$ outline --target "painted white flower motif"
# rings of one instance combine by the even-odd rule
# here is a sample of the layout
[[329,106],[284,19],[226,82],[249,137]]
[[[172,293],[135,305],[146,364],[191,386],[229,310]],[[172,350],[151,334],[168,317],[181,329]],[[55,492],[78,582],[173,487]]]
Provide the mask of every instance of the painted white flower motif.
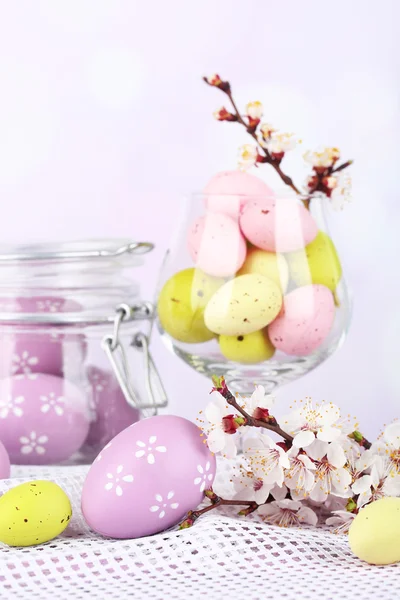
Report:
[[174,497],[175,493],[171,490],[163,500],[162,495],[158,494],[155,495],[155,498],[158,503],[157,505],[151,506],[149,510],[153,513],[158,512],[158,516],[160,519],[164,518],[169,508],[175,510],[179,507],[179,503],[174,502],[170,504],[170,500]]
[[256,164],[258,153],[257,147],[251,144],[245,144],[239,148],[239,155],[238,153],[239,158],[238,165],[241,170],[247,170]]
[[261,506],[257,512],[264,520],[272,524],[283,527],[296,526],[307,524],[315,526],[318,522],[318,517],[312,509],[305,506],[300,502],[287,499],[277,501]]
[[333,512],[331,517],[326,520],[326,525],[330,526],[335,528],[333,533],[338,534],[347,534],[354,519],[356,515],[355,514],[345,510],[339,510]]
[[358,508],[359,508],[370,502],[378,500],[384,497],[400,497],[400,475],[396,472],[390,459],[383,456],[376,456],[374,463],[371,469],[371,474],[367,474],[363,476],[355,482],[352,488],[354,493],[359,495],[357,503]]
[[309,457],[315,461],[315,484],[310,493],[310,498],[316,502],[325,502],[330,494],[341,496],[347,495],[350,486],[352,482],[352,478],[349,472],[345,467],[347,462],[347,458],[342,447],[337,443],[329,444],[316,439],[311,446],[307,448],[307,453]]
[[307,398],[304,406],[294,411],[282,419],[282,426],[284,430],[290,433],[294,436],[293,445],[298,448],[305,448],[312,444],[316,437],[320,440],[326,442],[332,442],[338,439],[342,431],[342,426],[337,423],[340,417],[340,410],[335,404],[329,403],[313,406],[311,400]]
[[155,446],[157,440],[157,436],[150,436],[150,437],[147,443],[141,441],[137,441],[136,444],[140,449],[135,452],[135,457],[138,458],[146,457],[148,464],[155,464],[155,452],[159,453],[163,453],[167,452],[167,448],[164,446]]
[[287,453],[290,463],[290,468],[285,470],[285,483],[289,489],[299,497],[301,496],[306,497],[314,486],[315,481],[315,477],[314,473],[316,466],[305,453],[301,453],[299,449],[293,446],[292,446]]
[[208,460],[205,466],[199,465],[198,464],[197,468],[199,476],[195,478],[194,483],[195,487],[196,486],[200,485],[200,492],[204,492],[206,488],[208,482],[212,482],[213,478],[213,473],[209,471],[211,468],[211,464]]
[[48,436],[44,435],[37,436],[37,432],[33,431],[27,436],[22,436],[19,440],[22,445],[20,451],[23,454],[28,454],[35,453],[39,455],[45,454],[46,450],[45,445],[49,440]]
[[112,442],[109,442],[101,451],[97,457],[96,460],[96,462],[100,461],[102,459],[103,453],[106,450],[112,445]]
[[119,497],[123,495],[123,483],[132,483],[134,480],[134,476],[131,474],[121,475],[124,469],[123,465],[119,465],[116,470],[116,476],[111,473],[107,473],[107,477],[109,481],[106,484],[104,489],[107,491],[115,490],[116,495]]
[[21,417],[23,415],[23,411],[20,405],[25,401],[25,398],[22,396],[13,397],[12,395],[9,395],[7,400],[0,399],[0,418],[5,419],[9,414],[13,414],[17,417]]
[[284,450],[279,446],[267,435],[263,435],[258,438],[248,440],[247,446],[244,451],[245,456],[252,472],[264,482],[268,484],[275,484],[281,487],[284,481],[284,469],[289,469],[290,465],[289,458]]
[[64,407],[65,401],[64,397],[57,397],[54,392],[50,392],[47,396],[39,396],[42,403],[41,410],[42,413],[46,413],[53,409],[58,416],[62,416],[64,413]]
[[232,480],[235,491],[234,500],[245,500],[251,502],[257,502],[257,504],[264,504],[271,494],[275,500],[283,500],[286,496],[288,490],[287,490],[286,486],[278,487],[277,485],[265,483],[262,479],[258,477],[252,471],[245,471],[239,475],[233,475]]
[[262,118],[263,114],[263,106],[261,102],[259,101],[252,101],[254,102],[249,102],[246,106],[246,114],[252,119],[256,119],[260,120]]
[[47,299],[43,300],[37,300],[36,303],[36,307],[38,311],[54,313],[60,311],[63,301]]
[[208,404],[204,413],[209,425],[205,431],[207,438],[207,444],[212,453],[221,452],[226,458],[232,458],[237,455],[237,450],[234,435],[225,432],[223,418],[232,413],[232,408],[228,405],[223,397],[220,393],[215,391],[213,394],[213,401]]
[[15,354],[12,358],[12,368],[11,366],[12,373],[16,373],[18,371],[22,371],[24,374],[31,373],[32,367],[37,365],[39,363],[39,359],[35,356],[31,356],[28,351],[24,350],[20,355]]
[[381,439],[374,443],[371,448],[374,453],[383,456],[385,456],[389,458],[396,472],[400,474],[400,421],[396,421],[387,426]]
[[19,374],[14,376],[14,379],[19,381],[24,380],[36,380],[38,377],[38,373],[22,373],[24,374]]

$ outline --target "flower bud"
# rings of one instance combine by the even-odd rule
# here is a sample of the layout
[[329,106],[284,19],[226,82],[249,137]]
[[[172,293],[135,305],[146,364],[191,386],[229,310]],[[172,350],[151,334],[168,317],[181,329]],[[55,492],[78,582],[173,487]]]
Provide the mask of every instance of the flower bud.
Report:
[[215,119],[219,121],[237,121],[238,117],[234,114],[229,112],[225,107],[221,107],[221,108],[213,113]]
[[225,81],[224,82],[218,74],[215,74],[211,76],[207,76],[203,77],[203,80],[208,84],[214,87],[217,87],[226,93],[230,93],[230,86],[229,82]]
[[230,434],[235,434],[238,428],[242,426],[246,423],[246,419],[244,417],[237,415],[234,414],[223,417],[222,422],[223,429],[225,433]]
[[249,102],[246,106],[246,115],[251,119],[256,120],[259,122],[263,115],[263,107],[262,103],[258,101],[253,101],[255,102]]
[[188,518],[182,522],[179,526],[179,530],[187,529],[193,526],[194,522],[195,521],[191,518]]

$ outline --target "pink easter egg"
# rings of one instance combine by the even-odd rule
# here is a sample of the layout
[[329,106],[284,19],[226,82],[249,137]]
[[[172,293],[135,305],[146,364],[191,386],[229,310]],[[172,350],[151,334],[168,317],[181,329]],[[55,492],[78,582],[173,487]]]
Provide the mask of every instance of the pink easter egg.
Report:
[[317,284],[300,287],[287,294],[284,298],[283,307],[279,316],[268,327],[269,338],[275,347],[289,355],[306,356],[315,351],[324,341],[330,332],[335,316],[335,309],[333,295],[327,287]]
[[177,524],[184,519],[188,511],[195,509],[204,497],[204,490],[212,485],[216,470],[216,459],[203,442],[200,430],[191,422],[178,416],[163,415],[145,419],[124,430],[104,448],[91,467],[84,483],[82,494],[82,512],[89,526],[95,531],[103,535],[116,538],[135,538],[154,534]]
[[272,189],[262,180],[256,176],[246,172],[238,170],[232,171],[224,171],[213,176],[204,189],[204,200],[207,211],[225,214],[237,221],[240,212],[246,204],[250,197],[258,197],[259,200],[275,196]]
[[238,226],[231,218],[222,214],[212,213],[209,213],[196,219],[189,231],[188,240],[188,246],[191,257],[197,267],[210,275],[218,277],[224,277],[233,275],[241,268],[246,256],[246,244]]
[[247,240],[257,247],[267,251],[276,252],[291,252],[306,247],[316,236],[318,231],[316,222],[305,207],[294,199],[278,199],[273,207],[270,203],[254,204],[246,207],[240,218],[240,227]]
[[93,413],[93,417],[83,451],[96,456],[101,449],[112,439],[123,430],[132,424],[138,421],[140,416],[138,409],[131,407],[126,400],[124,395],[115,377],[111,372],[92,366],[88,366],[86,372],[89,385],[89,393],[91,400],[90,407]]
[[8,479],[10,476],[10,461],[9,456],[2,442],[0,440],[0,479]]
[[64,379],[46,374],[36,373],[17,375],[0,381],[0,438],[8,451],[12,464],[53,464],[67,460],[82,446],[89,431],[89,417],[88,404],[84,393],[72,383]]

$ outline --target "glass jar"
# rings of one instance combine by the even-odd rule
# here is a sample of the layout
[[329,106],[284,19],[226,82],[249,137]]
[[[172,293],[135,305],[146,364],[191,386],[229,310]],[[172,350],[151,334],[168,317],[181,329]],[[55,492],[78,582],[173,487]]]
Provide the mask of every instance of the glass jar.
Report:
[[0,439],[7,450],[12,464],[71,464],[91,462],[101,449],[118,433],[144,415],[155,414],[158,408],[166,405],[166,396],[148,350],[147,335],[140,328],[145,320],[150,330],[153,314],[152,305],[141,300],[139,286],[132,270],[144,263],[142,255],[152,250],[153,244],[132,242],[128,240],[96,240],[55,245],[51,244],[0,248]]
[[232,391],[251,395],[256,381],[271,392],[279,386],[301,377],[328,359],[344,341],[350,321],[350,300],[339,257],[329,234],[324,208],[326,200],[325,196],[315,194],[311,200],[285,191],[261,195],[195,194],[185,203],[185,213],[166,257],[160,280],[158,298],[158,328],[167,347],[195,370],[211,379],[212,375],[223,375]]

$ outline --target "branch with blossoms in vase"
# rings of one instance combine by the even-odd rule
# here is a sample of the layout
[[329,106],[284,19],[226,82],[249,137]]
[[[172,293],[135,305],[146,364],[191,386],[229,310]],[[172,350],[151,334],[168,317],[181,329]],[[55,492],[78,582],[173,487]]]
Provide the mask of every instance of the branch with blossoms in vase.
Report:
[[350,160],[340,163],[340,151],[335,147],[329,147],[313,152],[309,151],[304,154],[305,162],[312,167],[312,174],[308,176],[302,190],[282,168],[281,164],[286,154],[297,147],[300,142],[293,133],[281,132],[269,123],[262,123],[263,111],[263,106],[261,102],[257,101],[250,102],[246,105],[245,114],[241,114],[233,97],[232,87],[229,81],[225,81],[216,74],[202,79],[209,85],[218,89],[225,94],[231,104],[232,110],[228,110],[224,106],[214,112],[214,116],[218,121],[236,123],[244,127],[255,143],[243,145],[239,150],[239,168],[245,170],[261,164],[269,164],[276,172],[283,182],[299,195],[306,195],[302,199],[304,206],[309,209],[311,200],[315,194],[322,194],[330,199],[332,207],[337,210],[341,210],[351,197],[351,178],[345,170],[354,162]]
[[272,415],[274,398],[266,394],[263,386],[257,386],[251,397],[243,398],[230,392],[223,377],[213,377],[213,399],[205,410],[201,426],[210,450],[229,460],[236,457],[239,437],[243,451],[240,462],[230,477],[234,490],[230,498],[222,498],[216,485],[204,493],[211,503],[203,508],[191,511],[180,527],[188,528],[202,515],[221,506],[242,506],[239,515],[245,516],[256,511],[265,522],[282,526],[316,525],[323,522],[337,533],[347,533],[354,518],[368,504],[387,496],[400,496],[400,422],[395,422],[388,426],[380,438],[373,445],[361,434],[355,422],[341,418],[340,409],[332,403],[314,404],[308,398],[279,421]]

